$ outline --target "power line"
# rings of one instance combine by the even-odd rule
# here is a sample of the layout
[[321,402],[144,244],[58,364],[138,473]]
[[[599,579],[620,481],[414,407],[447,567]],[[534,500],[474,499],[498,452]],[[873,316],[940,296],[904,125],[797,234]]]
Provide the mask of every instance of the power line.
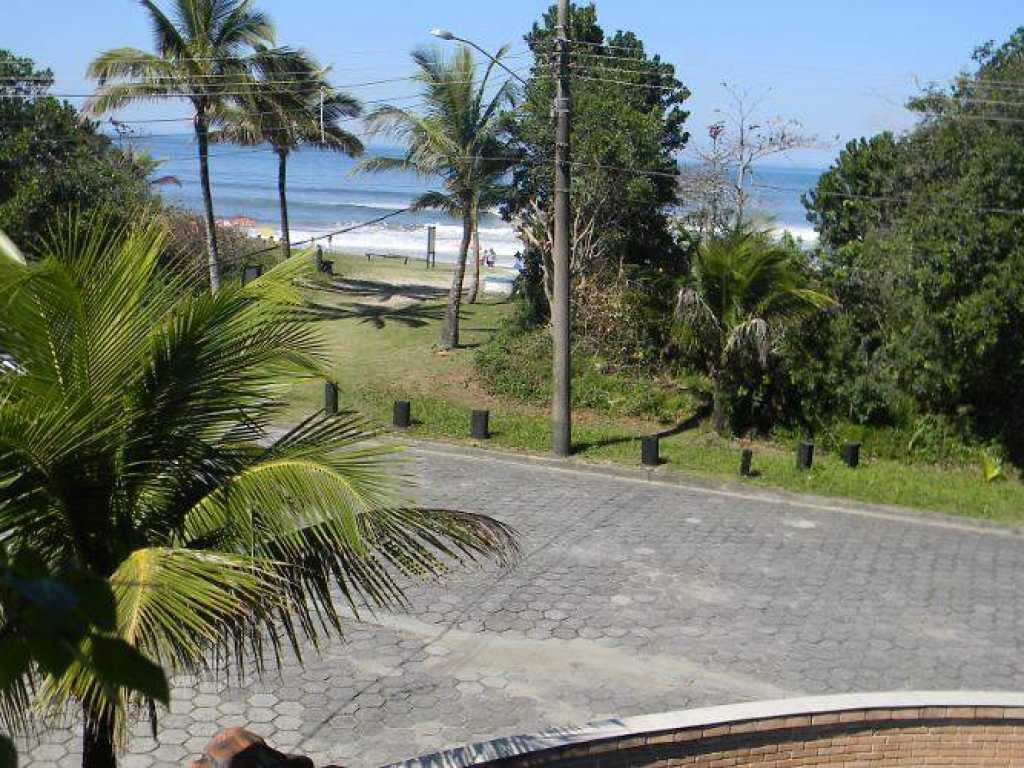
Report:
[[681,85],[666,85],[648,84],[632,82],[607,78],[600,78],[577,75],[575,79],[586,81],[622,85],[640,89],[645,89],[669,91],[674,91],[681,90],[685,87]]
[[[398,209],[374,219],[327,233],[289,244],[290,248],[298,247],[303,245],[310,244],[336,236],[349,233],[356,230],[377,224],[411,211],[411,206],[403,209]],[[221,260],[220,265],[240,262],[267,253],[281,250],[281,243],[270,246],[228,259]],[[206,269],[205,265],[197,268],[197,272]]]
[[[251,94],[251,90],[198,92],[166,90],[138,94],[142,99],[218,97],[229,96],[242,96]],[[331,85],[335,90],[346,90],[420,80],[421,75],[414,75],[353,83]],[[56,98],[92,98],[103,95],[101,90],[91,93],[0,94],[0,98],[11,98],[32,99],[49,97]],[[256,86],[283,85],[293,84],[308,85],[309,80],[286,80],[282,81],[258,81],[252,84]],[[149,83],[143,80],[110,83],[114,87],[138,87],[145,88]],[[479,80],[474,78],[470,80],[445,81],[450,84],[477,84]],[[528,70],[522,67],[516,74],[522,74]],[[236,84],[222,86],[230,89]],[[249,85],[240,81],[237,86]]]

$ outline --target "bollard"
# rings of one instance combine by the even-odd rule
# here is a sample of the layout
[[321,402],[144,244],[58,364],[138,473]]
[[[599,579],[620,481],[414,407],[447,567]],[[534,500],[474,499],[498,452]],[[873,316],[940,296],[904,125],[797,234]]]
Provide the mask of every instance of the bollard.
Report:
[[752,468],[753,451],[750,449],[743,449],[740,468],[740,475],[743,477],[751,477]]
[[407,429],[411,427],[411,403],[408,401],[395,401],[393,411],[393,423],[394,427],[402,429]]
[[843,447],[841,453],[843,462],[850,468],[858,468],[860,461],[860,454],[861,444],[857,443],[847,443]]
[[798,469],[805,470],[811,470],[813,463],[814,445],[809,443],[799,443],[797,451],[796,465]]
[[324,410],[327,415],[332,416],[337,415],[339,410],[338,405],[338,386],[334,383],[329,381],[325,383],[325,405]]
[[471,437],[478,440],[486,440],[490,438],[489,423],[489,411],[485,410],[473,410],[471,416]]
[[660,445],[658,436],[642,437],[641,452],[642,465],[653,467],[659,466],[660,462]]

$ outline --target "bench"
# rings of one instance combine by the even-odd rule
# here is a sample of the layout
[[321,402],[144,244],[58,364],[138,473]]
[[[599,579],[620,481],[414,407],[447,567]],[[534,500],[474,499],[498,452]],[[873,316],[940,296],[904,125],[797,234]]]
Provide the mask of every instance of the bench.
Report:
[[333,276],[333,271],[334,263],[335,262],[323,259],[323,251],[322,247],[318,247],[316,253],[316,264],[318,272],[324,274]]
[[409,257],[404,255],[394,254],[377,253],[367,252],[366,254],[368,261],[374,258],[385,259],[399,259],[403,260],[404,264],[408,266]]

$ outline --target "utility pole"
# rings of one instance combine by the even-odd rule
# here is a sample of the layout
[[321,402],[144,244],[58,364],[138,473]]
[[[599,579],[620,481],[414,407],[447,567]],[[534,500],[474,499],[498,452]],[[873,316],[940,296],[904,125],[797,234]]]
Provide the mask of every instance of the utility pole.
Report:
[[557,46],[558,70],[554,109],[556,118],[553,257],[554,265],[554,305],[551,310],[553,345],[552,440],[552,451],[558,457],[570,456],[572,444],[570,314],[570,187],[571,183],[570,162],[571,103],[569,84],[569,0],[558,0]]

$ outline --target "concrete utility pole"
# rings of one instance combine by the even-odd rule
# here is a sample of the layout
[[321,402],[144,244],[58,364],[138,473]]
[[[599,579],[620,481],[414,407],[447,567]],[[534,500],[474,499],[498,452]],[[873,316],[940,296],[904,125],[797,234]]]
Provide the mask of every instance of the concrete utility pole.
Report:
[[559,0],[558,11],[557,40],[558,72],[554,109],[556,118],[553,257],[554,265],[554,304],[551,308],[553,347],[552,450],[556,456],[564,457],[570,455],[572,445],[570,315],[570,187],[571,183],[570,160],[571,102],[569,84],[569,0]]

